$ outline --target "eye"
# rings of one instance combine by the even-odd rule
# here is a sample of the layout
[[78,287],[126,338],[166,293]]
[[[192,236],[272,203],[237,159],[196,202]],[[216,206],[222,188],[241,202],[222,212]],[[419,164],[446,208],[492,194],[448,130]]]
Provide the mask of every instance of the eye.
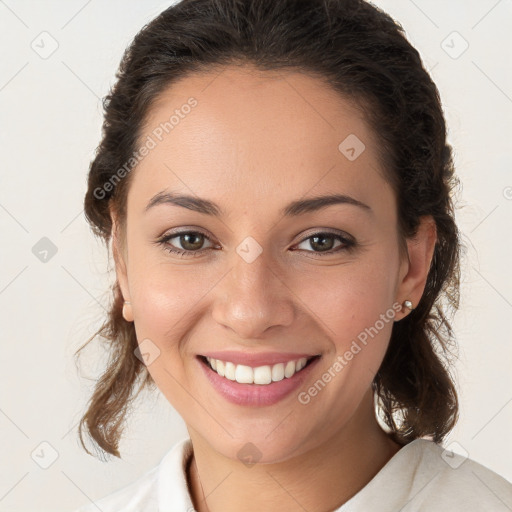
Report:
[[[210,238],[205,234],[199,231],[193,231],[189,230],[166,235],[155,242],[163,247],[169,252],[181,256],[185,256],[196,257],[215,247]],[[337,233],[325,232],[317,232],[307,237],[296,246],[300,250],[308,252],[312,252],[320,256],[327,255],[340,252],[353,250],[356,246],[356,242],[350,238]],[[306,247],[299,247],[304,244],[308,244],[310,249]],[[204,247],[205,242],[209,242],[210,246]]]
[[[313,252],[320,255],[336,253],[342,251],[348,251],[354,249],[356,244],[353,240],[336,233],[326,232],[318,232],[309,236],[296,246],[301,250],[305,250],[308,252]],[[306,244],[314,250],[309,250],[306,248],[300,248],[301,244]],[[339,241],[338,245],[335,244]]]
[[[164,247],[164,249],[174,254],[183,255],[181,256],[189,255],[193,257],[201,255],[205,251],[212,248],[213,244],[205,248],[203,246],[206,240],[211,243],[211,239],[203,233],[198,231],[183,231],[183,232],[166,235],[156,242]],[[176,239],[176,242],[172,243],[170,242]],[[175,246],[179,243],[179,247]]]

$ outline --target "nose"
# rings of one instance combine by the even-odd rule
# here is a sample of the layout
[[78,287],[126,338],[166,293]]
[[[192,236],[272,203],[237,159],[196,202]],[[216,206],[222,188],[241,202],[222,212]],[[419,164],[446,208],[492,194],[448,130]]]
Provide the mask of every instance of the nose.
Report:
[[233,331],[239,339],[260,338],[272,327],[285,327],[292,324],[294,316],[293,292],[287,287],[285,273],[274,265],[265,257],[263,252],[253,261],[249,263],[237,254],[234,254],[231,269],[225,277],[216,288],[216,295],[213,306],[213,318],[219,324]]

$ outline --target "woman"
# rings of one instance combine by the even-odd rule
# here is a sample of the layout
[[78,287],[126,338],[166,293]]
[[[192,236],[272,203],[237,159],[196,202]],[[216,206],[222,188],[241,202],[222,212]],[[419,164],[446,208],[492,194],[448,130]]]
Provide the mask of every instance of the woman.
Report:
[[512,506],[512,484],[480,464],[444,449],[441,443],[458,421],[458,398],[445,361],[453,337],[445,309],[458,307],[460,241],[450,194],[457,183],[437,89],[399,26],[387,15],[363,0],[184,0],[164,11],[138,34],[124,56],[115,85],[106,100],[103,138],[90,170],[84,211],[95,233],[112,246],[117,275],[109,317],[98,333],[111,342],[111,358],[80,425],[102,451],[119,457],[118,445],[126,412],[140,389],[156,386],[183,417],[190,436],[171,448],[159,465],[131,485],[80,510],[125,511],[188,511],[275,510],[284,511],[509,510]]

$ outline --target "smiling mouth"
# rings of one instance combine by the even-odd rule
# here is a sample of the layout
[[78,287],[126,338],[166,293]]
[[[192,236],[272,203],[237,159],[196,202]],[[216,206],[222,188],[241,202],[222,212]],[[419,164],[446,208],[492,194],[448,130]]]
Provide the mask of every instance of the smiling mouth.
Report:
[[228,380],[237,382],[240,384],[252,384],[262,386],[271,384],[291,377],[300,372],[321,356],[317,355],[307,358],[305,357],[271,365],[264,365],[255,367],[239,364],[235,364],[229,361],[224,361],[200,355],[198,357],[201,361],[204,364],[218,375]]

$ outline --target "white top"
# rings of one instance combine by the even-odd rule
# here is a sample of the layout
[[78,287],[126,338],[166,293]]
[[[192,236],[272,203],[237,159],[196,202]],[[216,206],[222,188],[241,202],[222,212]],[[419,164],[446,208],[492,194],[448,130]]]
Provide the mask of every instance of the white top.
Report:
[[[370,511],[389,512],[479,512],[483,510],[495,512],[512,512],[512,484],[495,472],[476,462],[449,451],[442,446],[425,439],[416,439],[399,450],[374,477],[371,481],[334,512],[366,512]],[[185,469],[192,452],[191,438],[185,438],[177,443],[162,459],[159,465],[146,473],[133,483],[93,503],[84,506],[74,512],[182,512],[191,512],[195,510],[188,490]]]

